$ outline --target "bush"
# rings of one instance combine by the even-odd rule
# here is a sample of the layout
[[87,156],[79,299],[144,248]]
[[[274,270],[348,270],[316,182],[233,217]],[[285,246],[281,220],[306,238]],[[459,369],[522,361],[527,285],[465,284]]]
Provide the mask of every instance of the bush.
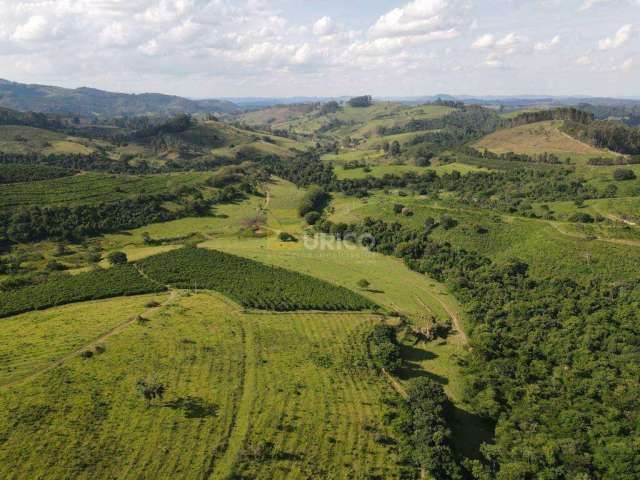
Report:
[[374,362],[379,368],[383,368],[392,372],[396,371],[402,367],[402,360],[400,352],[400,347],[397,341],[395,328],[385,324],[380,324],[375,326],[369,336],[369,340],[371,356]]
[[308,225],[314,225],[320,220],[321,216],[320,212],[314,211],[310,211],[304,216],[305,220]]
[[291,234],[287,232],[280,232],[278,236],[279,240],[282,242],[296,242],[298,241],[296,237]]
[[454,228],[458,223],[455,219],[450,216],[446,214],[445,214],[441,216],[440,223],[442,227],[446,230],[448,230]]
[[629,169],[616,169],[613,174],[613,176],[614,180],[618,181],[622,181],[633,180],[637,178],[636,175],[633,170]]
[[321,188],[315,187],[308,191],[303,198],[299,210],[299,215],[303,218],[307,213],[314,212],[321,212],[328,204],[331,198],[329,194]]
[[590,214],[582,212],[579,212],[569,217],[569,221],[571,222],[578,223],[594,223],[594,219]]
[[115,251],[117,252],[111,252],[107,257],[108,260],[111,265],[123,265],[127,263],[128,261],[127,255],[123,252]]

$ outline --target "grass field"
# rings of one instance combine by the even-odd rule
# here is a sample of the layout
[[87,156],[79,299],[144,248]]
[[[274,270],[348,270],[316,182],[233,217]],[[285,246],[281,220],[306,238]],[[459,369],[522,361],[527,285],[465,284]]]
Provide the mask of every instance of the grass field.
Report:
[[[0,389],[0,478],[141,478],[230,478],[233,474],[262,478],[398,478],[395,453],[380,439],[392,435],[383,423],[381,398],[388,387],[368,368],[360,332],[377,319],[365,314],[283,314],[241,315],[230,302],[209,293],[184,297],[152,316],[145,326],[135,324],[104,342],[105,352],[87,360],[76,356],[58,368],[27,383]],[[55,316],[74,319],[82,316],[82,310],[35,313],[30,322],[41,324],[37,333],[27,329],[20,342],[34,342],[42,362],[57,352],[61,342],[42,345],[43,336],[61,339],[65,334],[56,331]],[[167,395],[148,409],[135,387],[137,379],[154,377],[167,385]],[[85,304],[85,312],[97,313],[108,330],[114,303]],[[12,356],[20,344],[14,338],[2,351]],[[116,312],[136,314],[137,305],[122,305]],[[94,335],[85,323],[86,328],[80,336]]]
[[49,365],[60,357],[85,345],[145,310],[145,304],[151,300],[164,298],[167,294],[158,294],[96,301],[64,306],[40,312],[32,312],[2,320],[0,332],[0,385],[4,385]]
[[478,150],[486,149],[499,154],[513,152],[533,155],[546,152],[555,154],[562,160],[569,158],[580,163],[585,163],[587,159],[595,157],[613,157],[618,156],[610,151],[595,148],[572,138],[559,130],[560,123],[552,121],[528,124],[512,128],[499,130],[483,138],[473,145]]
[[87,146],[88,141],[80,139],[70,138],[63,134],[41,129],[26,126],[2,125],[0,128],[0,152],[11,153],[27,153],[62,154],[67,153],[88,154],[95,150]]
[[141,194],[156,195],[169,192],[181,186],[195,185],[202,182],[207,178],[207,174],[197,173],[183,173],[159,175],[135,176],[113,175],[93,173],[88,173],[81,175],[51,180],[23,183],[0,185],[0,210],[11,208],[35,206],[92,204],[134,197]]

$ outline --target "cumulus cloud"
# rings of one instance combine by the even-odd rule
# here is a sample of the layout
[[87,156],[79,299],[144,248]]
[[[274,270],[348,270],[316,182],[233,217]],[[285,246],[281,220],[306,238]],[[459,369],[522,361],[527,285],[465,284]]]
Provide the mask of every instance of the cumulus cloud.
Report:
[[550,50],[559,45],[561,40],[560,36],[556,35],[550,41],[546,42],[539,42],[535,43],[534,48],[534,50],[539,51],[545,51]]
[[48,23],[45,17],[38,15],[30,17],[25,23],[17,26],[13,35],[13,39],[20,41],[34,41],[43,40],[49,34]]
[[314,23],[313,28],[313,33],[318,36],[327,36],[336,34],[339,30],[338,26],[334,20],[328,16],[324,16]]
[[415,0],[402,7],[394,9],[379,18],[369,31],[370,35],[375,38],[383,38],[418,35],[436,35],[440,32],[452,32],[462,25],[468,22],[467,16],[470,7],[468,1],[458,0]]
[[511,32],[501,38],[497,38],[492,34],[486,34],[479,37],[472,43],[471,47],[475,49],[503,49],[510,50],[523,40],[513,32]]
[[631,39],[633,32],[633,26],[630,24],[626,24],[619,29],[613,37],[608,37],[600,40],[599,45],[600,50],[616,49],[624,45]]

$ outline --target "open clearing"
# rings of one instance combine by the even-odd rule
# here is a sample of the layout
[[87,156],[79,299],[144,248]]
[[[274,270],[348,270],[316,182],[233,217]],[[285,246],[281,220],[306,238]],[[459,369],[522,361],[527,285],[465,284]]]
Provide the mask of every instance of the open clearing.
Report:
[[570,158],[578,160],[584,160],[594,157],[611,157],[617,155],[606,150],[598,149],[574,139],[568,135],[563,133],[559,129],[560,123],[552,121],[534,123],[506,129],[499,130],[483,138],[473,145],[478,150],[486,149],[499,154],[513,152],[534,155],[546,152],[558,155],[561,159]]

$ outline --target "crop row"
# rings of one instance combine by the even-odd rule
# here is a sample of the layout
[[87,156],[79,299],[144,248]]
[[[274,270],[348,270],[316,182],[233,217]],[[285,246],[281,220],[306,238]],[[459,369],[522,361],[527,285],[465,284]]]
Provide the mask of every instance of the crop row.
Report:
[[312,310],[335,311],[339,310],[356,311],[375,308],[374,304],[360,295],[349,290],[305,275],[217,251],[193,248],[185,248],[147,258],[139,263],[144,272],[159,283],[183,288],[215,290],[225,294],[244,306],[250,308],[279,311]]
[[131,177],[97,174],[86,174],[77,176],[44,181],[6,185],[0,185],[0,209],[14,208],[20,206],[64,204],[76,204],[97,203],[115,200],[143,193],[149,195],[164,193],[179,186],[193,184],[197,177],[190,174],[168,175],[158,175],[143,177]]
[[158,285],[140,275],[133,265],[124,265],[105,270],[97,270],[79,274],[74,276],[66,275],[56,276],[41,284],[34,285],[11,291],[3,292],[0,298],[0,318],[31,311],[77,302],[163,291],[164,287]]

